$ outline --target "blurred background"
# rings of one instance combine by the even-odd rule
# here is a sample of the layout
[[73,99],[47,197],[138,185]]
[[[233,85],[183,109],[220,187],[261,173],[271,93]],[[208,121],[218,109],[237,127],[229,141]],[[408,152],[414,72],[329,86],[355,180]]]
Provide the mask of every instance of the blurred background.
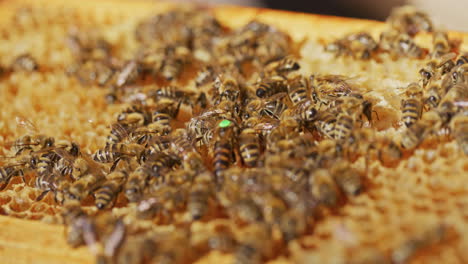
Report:
[[[432,17],[436,25],[441,26],[446,29],[462,31],[468,31],[468,22],[465,14],[468,9],[468,0],[373,0],[328,0],[324,1],[312,0],[198,0],[197,2],[213,4],[228,4],[252,6],[311,13],[323,14],[379,20],[385,20],[393,7],[405,4],[412,4],[425,11]],[[191,0],[184,0],[191,2]]]

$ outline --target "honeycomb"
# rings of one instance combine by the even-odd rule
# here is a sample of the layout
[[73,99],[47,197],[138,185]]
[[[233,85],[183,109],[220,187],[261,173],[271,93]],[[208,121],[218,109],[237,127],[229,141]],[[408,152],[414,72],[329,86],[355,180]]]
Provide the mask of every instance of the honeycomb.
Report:
[[[269,263],[468,263],[468,255],[465,250],[468,245],[468,191],[465,187],[468,180],[468,160],[451,136],[440,135],[427,139],[418,149],[405,151],[402,158],[396,165],[386,166],[376,159],[358,158],[351,166],[359,171],[367,174],[366,190],[361,194],[348,200],[345,205],[332,212],[327,212],[314,224],[313,231],[291,242],[276,255],[270,251],[264,254],[273,256]],[[140,20],[150,15],[167,10],[171,5],[159,4],[156,8],[145,2],[132,3],[105,1],[95,5],[87,1],[80,6],[74,3],[56,2],[47,6],[37,1],[15,1],[1,4],[12,9],[1,17],[4,21],[0,29],[0,65],[9,65],[19,54],[30,53],[42,68],[37,72],[14,72],[0,80],[0,97],[4,103],[0,104],[0,156],[11,156],[10,143],[30,131],[15,122],[15,117],[23,116],[33,121],[39,132],[57,138],[75,141],[90,154],[105,145],[109,125],[128,104],[106,104],[105,97],[107,90],[94,85],[85,87],[63,70],[73,62],[73,56],[65,41],[65,36],[73,29],[102,32],[106,40],[117,48],[113,50],[116,56],[130,59],[138,47],[131,32]],[[323,43],[341,36],[346,33],[366,30],[376,37],[383,28],[382,24],[365,21],[349,22],[346,26],[332,27],[344,22],[336,18],[321,18],[314,22],[335,29],[329,31],[322,29],[307,33],[301,23],[302,15],[269,11],[259,12],[249,9],[221,9],[213,10],[223,24],[234,27],[240,27],[254,18],[284,30],[289,29],[294,42],[303,42],[300,52],[301,73],[341,74],[349,76],[364,89],[364,93],[375,102],[374,109],[379,117],[373,125],[382,134],[398,141],[402,130],[400,104],[401,87],[420,78],[418,71],[427,61],[401,58],[396,61],[384,56],[382,62],[362,61],[347,57],[337,57],[323,51]],[[13,179],[5,190],[0,191],[0,214],[62,225],[61,208],[50,195],[40,202],[36,201],[41,192],[32,187],[35,176],[27,174],[25,183],[18,177]],[[224,219],[218,219],[208,222],[197,222],[192,225],[193,240],[201,239],[218,225],[233,225]],[[230,261],[231,255],[215,251],[200,258],[198,263]],[[468,37],[454,33],[449,35],[460,41],[460,50],[468,50]],[[430,36],[421,33],[415,40],[424,48],[430,48]],[[118,203],[111,213],[117,216],[128,216],[128,210]],[[242,14],[234,20],[228,15],[243,10]],[[236,237],[245,238],[243,230],[236,230]],[[164,221],[158,228],[172,230]],[[95,207],[85,203],[86,210],[95,211]],[[141,226],[153,224],[142,221]]]

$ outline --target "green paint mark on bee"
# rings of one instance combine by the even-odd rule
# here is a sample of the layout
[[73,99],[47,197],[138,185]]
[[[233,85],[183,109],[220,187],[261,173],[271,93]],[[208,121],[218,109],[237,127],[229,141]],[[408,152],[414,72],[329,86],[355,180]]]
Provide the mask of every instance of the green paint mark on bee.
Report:
[[221,128],[225,128],[230,126],[232,122],[228,120],[224,119],[226,120],[222,120],[219,124],[220,129]]

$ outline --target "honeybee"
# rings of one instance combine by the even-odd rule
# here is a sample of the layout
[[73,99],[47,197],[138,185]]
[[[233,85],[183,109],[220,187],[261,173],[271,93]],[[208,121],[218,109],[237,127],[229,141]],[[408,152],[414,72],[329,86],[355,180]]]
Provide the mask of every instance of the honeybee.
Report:
[[252,197],[256,204],[257,204],[261,207],[263,216],[265,221],[266,222],[271,225],[275,224],[279,224],[281,220],[281,216],[287,211],[287,206],[281,197],[277,193],[273,191],[268,190],[266,191],[252,192]]
[[235,248],[237,244],[237,242],[234,236],[234,235],[228,226],[222,225],[218,225],[213,229],[215,229],[212,234],[210,234],[207,240],[208,248],[211,250],[217,250],[223,252],[232,252]]
[[352,34],[347,37],[347,38],[349,42],[349,47],[355,57],[365,59],[369,59],[374,51],[377,47],[377,43],[376,42],[373,38],[372,36],[365,32],[361,32],[361,33]]
[[66,199],[76,200],[80,201],[87,197],[90,193],[98,187],[101,182],[105,179],[104,175],[100,174],[86,174],[81,177],[70,185],[70,186],[66,192]]
[[[124,238],[125,240],[122,244],[118,249],[115,255],[111,260],[110,263],[124,264],[129,263],[141,263],[144,261],[149,261],[154,257],[156,245],[154,238],[157,234],[154,232],[146,232],[138,236],[126,234]],[[101,258],[97,260],[97,264],[104,264],[107,263],[102,261],[108,258]]]
[[186,130],[184,129],[178,129],[173,132],[172,137],[173,143],[172,141],[171,147],[172,151],[182,158],[183,163],[182,164],[184,169],[188,171],[195,172],[200,172],[206,169],[202,156],[198,153],[194,145],[194,140],[190,139]]
[[234,144],[233,139],[237,138],[236,137],[237,131],[237,124],[230,120],[226,119],[219,122],[214,135],[215,141],[213,151],[214,154],[213,161],[214,172],[217,178],[219,185],[220,177],[220,173],[225,170],[233,163],[235,159],[233,151],[234,151]]
[[390,29],[382,32],[381,33],[379,37],[379,43],[378,43],[380,51],[393,52],[395,44],[395,41],[399,34],[400,33],[396,30],[394,29]]
[[24,183],[25,182],[26,182],[22,168],[19,167],[23,165],[21,164],[11,164],[9,165],[0,167],[0,181],[4,184],[0,187],[0,191],[6,188],[13,177],[18,176],[22,177]]
[[437,109],[441,116],[444,123],[448,123],[453,116],[462,109],[466,107],[466,102],[468,99],[468,84],[464,84],[458,83],[460,84],[456,84],[450,88],[442,99]]
[[172,103],[168,103],[169,105],[163,108],[157,110],[153,112],[152,119],[152,123],[147,126],[152,128],[152,130],[157,132],[163,135],[168,135],[172,130],[171,124],[170,123],[177,115],[179,111],[182,100],[181,102],[180,100],[175,108],[173,108],[174,104]]
[[410,83],[406,89],[405,94],[405,99],[403,99],[401,103],[402,115],[402,120],[404,124],[408,127],[412,126],[415,122],[421,118],[423,106],[422,103],[423,89],[416,83]]
[[[212,130],[214,126],[216,123],[216,119],[214,118],[208,118],[210,117],[205,118],[202,113],[202,115],[201,116],[190,118],[192,119],[188,122],[186,126],[187,126],[188,136],[198,142],[203,139],[205,134],[211,131],[211,135],[212,134]],[[209,140],[203,144],[207,145],[206,144],[211,141]]]
[[141,155],[144,150],[144,147],[138,144],[129,144],[118,143],[114,144],[108,144],[103,148],[96,151],[92,156],[93,160],[102,163],[111,163],[116,161],[123,156],[138,157]]
[[411,37],[411,36],[405,33],[402,33],[395,30],[391,30],[387,31],[381,32],[379,44],[380,49],[384,51],[389,52],[392,57],[397,57],[404,56],[414,58],[421,58],[425,54],[425,50],[417,45]]
[[170,148],[171,143],[169,138],[164,136],[160,136],[162,137],[155,137],[150,140],[147,144],[147,146],[141,155],[139,161],[141,163],[146,162],[147,158],[158,153],[162,153]]
[[236,102],[239,98],[240,94],[240,88],[238,82],[233,76],[229,76],[223,75],[224,76],[219,76],[215,79],[214,83],[214,87],[216,90],[216,94],[218,95],[217,102],[223,101],[225,99],[232,102]]
[[246,109],[245,108],[247,116],[253,116],[257,114],[264,115],[274,118],[278,119],[284,111],[288,108],[287,101],[287,93],[277,93],[270,97],[265,99],[254,99],[247,104]]
[[429,109],[433,109],[437,107],[439,104],[442,98],[445,94],[445,90],[442,85],[444,85],[443,84],[442,80],[438,80],[436,81],[431,81],[428,85],[424,91],[424,104],[427,105]]
[[468,112],[464,111],[459,113],[452,118],[450,122],[450,128],[452,132],[454,137],[460,148],[465,154],[466,155],[468,155]]
[[261,263],[261,254],[257,251],[259,251],[258,248],[248,244],[239,244],[237,248],[234,258],[235,258],[234,263],[237,264],[254,264]]
[[103,247],[101,252],[97,252],[96,261],[99,264],[114,263],[114,260],[117,254],[117,251],[123,244],[127,234],[127,229],[124,223],[121,219],[118,219],[113,226],[112,231],[104,237],[102,238],[103,242]]
[[125,127],[126,126],[134,126],[138,127],[149,124],[151,122],[152,118],[151,113],[146,109],[143,107],[139,105],[132,105],[132,106],[119,113],[117,117],[117,122]]
[[424,88],[428,84],[431,79],[435,78],[439,78],[443,75],[451,71],[455,64],[453,60],[456,56],[455,53],[447,53],[439,57],[431,59],[419,72],[422,78]]
[[161,136],[160,130],[162,130],[160,128],[156,126],[152,126],[152,124],[147,125],[149,126],[144,126],[133,129],[131,131],[128,135],[127,139],[125,143],[133,143],[138,144],[144,146],[149,146],[147,145]]
[[457,67],[458,65],[467,64],[468,62],[468,53],[460,53],[455,60],[456,62]]
[[66,180],[61,177],[61,175],[54,171],[51,172],[51,173],[40,175],[35,178],[35,188],[36,188],[42,191],[42,193],[40,193],[36,199],[36,201],[40,201],[41,200],[51,191],[56,193],[55,195],[55,199],[58,203],[57,197],[57,193],[58,189],[62,186],[61,181]]
[[349,197],[355,196],[361,193],[364,187],[361,177],[357,171],[349,166],[349,162],[342,160],[336,163],[332,168],[332,172],[333,178],[342,191]]
[[287,243],[303,235],[307,228],[307,221],[306,216],[301,210],[295,209],[289,209],[285,214],[281,215],[281,218],[279,226],[284,240]]
[[239,151],[244,163],[248,167],[253,167],[257,166],[260,155],[260,145],[259,138],[257,132],[251,128],[247,128],[242,130],[239,137]]
[[406,33],[410,35],[414,35],[423,30],[423,31],[432,32],[433,30],[433,26],[432,22],[427,14],[423,12],[419,11],[413,6],[402,6],[393,10],[387,19],[387,23],[392,27],[400,32]]
[[399,34],[395,40],[395,42],[393,46],[393,51],[397,53],[396,54],[410,57],[415,58],[421,58],[424,54],[424,50],[416,44],[412,38],[409,35],[405,34]]
[[88,174],[103,174],[104,170],[101,165],[92,159],[92,158],[85,154],[83,154],[76,158],[70,157],[70,155],[64,154],[61,151],[59,155],[60,155],[62,159],[65,158],[69,160],[69,161],[73,163],[72,179],[76,180],[82,177],[83,175]]
[[128,175],[128,179],[125,185],[124,189],[124,193],[127,198],[130,202],[136,202],[140,200],[143,196],[144,189],[146,188],[150,175],[149,169],[144,164],[141,165]]
[[189,93],[188,91],[184,91],[182,90],[178,87],[173,85],[168,85],[170,86],[164,86],[159,89],[149,92],[157,99],[161,98],[165,98],[177,101],[177,100],[181,100],[182,102],[187,103],[190,101],[190,97],[194,94]]
[[36,71],[39,69],[38,63],[36,61],[31,55],[26,53],[27,54],[22,54],[16,57],[14,61],[13,61],[11,65],[11,69],[14,71],[25,71],[29,72]]
[[211,83],[215,80],[216,76],[215,69],[213,65],[208,65],[210,64],[203,66],[198,72],[196,77],[195,78],[195,83],[197,87],[201,87],[209,83]]
[[264,72],[268,74],[273,76],[274,75],[286,76],[292,72],[296,71],[300,69],[300,65],[295,59],[290,56],[286,56],[286,57],[276,60],[270,62],[264,66]]
[[308,100],[299,104],[292,108],[286,109],[281,117],[281,119],[290,118],[292,118],[298,121],[300,125],[302,125],[305,127],[310,129],[314,127],[312,126],[319,116],[319,113],[316,108],[312,101]]
[[262,98],[267,98],[275,94],[282,92],[287,92],[287,83],[283,76],[272,76],[270,77],[265,77],[259,80],[256,84],[256,89],[255,93],[257,97]]
[[317,143],[317,142],[314,137],[311,133],[305,133],[303,134],[302,134],[298,137],[292,140],[293,141],[294,151],[293,156],[296,157],[315,158],[317,153],[316,154],[317,147],[316,149]]
[[334,133],[337,120],[337,116],[335,114],[331,113],[328,111],[322,111],[317,114],[317,123],[316,127],[318,131],[319,132],[324,136],[331,139],[334,139],[335,137]]
[[396,143],[392,140],[386,137],[382,138],[378,138],[375,133],[375,131],[369,128],[363,128],[354,131],[348,140],[345,151],[347,155],[348,159],[353,160],[353,154],[366,155],[366,169],[367,167],[367,160],[369,160],[370,155],[376,153],[379,160],[384,164],[393,163],[400,160],[402,156],[402,152]]
[[468,64],[465,63],[457,66],[453,68],[451,74],[452,80],[454,84],[461,83],[468,83]]
[[140,49],[137,53],[135,57],[140,69],[144,78],[147,74],[156,75],[161,68],[163,59],[164,60],[165,56],[163,51],[157,47],[156,48],[150,45],[151,46],[145,46]]
[[324,139],[320,141],[319,141],[315,148],[315,150],[312,154],[315,159],[313,165],[317,165],[321,167],[329,167],[331,163],[335,161],[338,157],[342,157],[344,151],[343,146],[342,144],[337,142],[337,141],[330,139]]
[[336,122],[334,126],[334,130],[333,135],[336,140],[342,141],[348,139],[351,134],[351,132],[355,125],[355,123],[358,119],[363,113],[363,108],[364,104],[363,104],[362,100],[358,99],[354,97],[344,97],[341,104],[339,106],[340,110],[336,119]]
[[152,261],[155,263],[167,264],[186,263],[190,262],[189,256],[188,256],[190,248],[190,230],[182,230],[178,229],[177,232],[172,232],[165,236],[157,235],[152,237],[160,238],[156,246],[157,250],[155,255]]
[[187,129],[177,129],[172,132],[171,137],[172,142],[170,142],[170,144],[172,151],[180,156],[182,156],[188,152],[196,151],[193,142],[190,138],[186,130]]
[[106,144],[114,144],[119,143],[123,141],[127,138],[128,138],[130,133],[134,130],[132,126],[127,125],[125,124],[115,123],[111,125],[111,129],[110,133],[107,137]]
[[36,169],[39,176],[43,176],[43,175],[51,173],[56,163],[59,161],[60,157],[59,155],[52,151],[48,151],[44,153],[42,153],[38,156],[37,161]]
[[450,52],[451,48],[450,40],[449,40],[447,32],[438,30],[434,32],[433,33],[433,54],[436,56],[441,56],[445,54]]
[[54,138],[38,134],[40,135],[26,135],[19,138],[13,143],[13,149],[17,151],[15,155],[17,155],[21,154],[24,150],[28,149],[33,150],[37,150],[49,148],[53,147],[55,143],[55,139]]
[[237,222],[244,223],[253,223],[258,222],[263,220],[263,216],[261,208],[257,205],[253,199],[249,198],[242,198],[233,203],[231,207],[230,212],[232,216]]
[[150,177],[154,178],[160,181],[164,182],[165,180],[164,174],[169,170],[172,170],[176,166],[180,164],[180,160],[175,154],[169,153],[161,152],[147,158],[146,162],[144,164],[148,169]]
[[77,66],[71,73],[84,85],[90,85],[92,84],[100,86],[105,86],[111,80],[114,75],[115,71],[108,61],[102,60],[88,60],[90,61],[85,61]]
[[213,187],[211,183],[211,177],[207,172],[198,176],[195,181],[194,185],[192,186],[188,196],[187,207],[187,211],[190,216],[192,220],[201,220],[209,212],[210,206],[210,200],[213,196]]
[[393,251],[391,256],[393,262],[398,264],[405,263],[409,261],[411,257],[417,253],[417,251],[421,250],[432,245],[441,243],[447,236],[447,226],[444,224],[438,224],[434,227],[430,228],[421,234],[411,237],[396,247]]
[[277,119],[275,119],[267,117],[261,117],[253,116],[246,119],[243,119],[242,123],[242,127],[247,128],[253,128],[260,134],[264,137],[265,137],[269,134],[271,130],[279,126],[280,121]]
[[294,139],[294,138],[299,136],[299,123],[294,119],[282,119],[280,122],[279,126],[278,126],[271,130],[266,139],[267,146],[272,145],[270,144],[275,144],[275,142],[286,139]]
[[319,169],[314,171],[314,173],[310,175],[309,179],[309,183],[311,187],[311,194],[321,203],[329,207],[333,207],[337,206],[340,201],[340,194],[335,182],[330,172],[325,169]]
[[344,76],[338,75],[322,75],[324,76],[316,75],[311,75],[309,79],[311,90],[311,96],[315,103],[318,103],[326,105],[340,97],[345,96],[352,92],[352,89],[350,85],[347,81],[349,78]]
[[51,137],[41,134],[39,134],[39,130],[33,122],[25,117],[18,114],[15,119],[17,126],[22,128],[26,130],[29,135],[26,135],[19,138],[12,144],[12,146],[16,153],[15,155],[18,155],[22,152],[27,149],[37,151],[43,149],[47,149],[53,147],[55,143],[55,138]]
[[345,55],[349,55],[354,57],[358,59],[369,59],[374,50],[377,48],[377,44],[375,40],[368,33],[364,32],[357,33],[351,34],[343,38],[329,44],[325,46],[325,51],[332,52],[336,54],[336,56]]
[[184,59],[184,57],[189,55],[189,52],[187,48],[182,46],[172,47],[170,46],[166,48],[166,56],[162,64],[160,69],[160,73],[166,80],[171,81],[177,79],[181,74],[187,59]]
[[268,62],[277,60],[291,54],[293,44],[289,35],[279,31],[275,29],[271,31],[266,31],[257,41],[257,45],[255,52],[255,56],[254,60],[258,60],[261,64],[267,64]]
[[407,128],[402,134],[401,142],[400,143],[401,147],[407,149],[411,149],[416,147],[421,144],[424,139],[431,133],[434,131],[437,131],[437,128],[441,122],[441,117],[439,113],[435,111],[431,111],[424,113],[421,119],[416,122],[411,126]]
[[140,66],[135,60],[132,60],[125,63],[120,70],[116,73],[115,84],[117,87],[121,87],[125,85],[133,83],[139,76],[141,71]]
[[305,79],[301,76],[297,76],[297,77],[289,81],[288,91],[288,95],[290,99],[294,106],[296,106],[300,104],[310,100],[309,96],[308,85],[307,79]]
[[124,169],[120,170],[116,170],[107,175],[105,182],[100,185],[98,189],[94,192],[95,202],[96,207],[100,210],[112,207],[116,198],[118,194],[122,189],[123,185],[128,177],[128,172]]
[[76,28],[72,28],[67,36],[66,43],[72,52],[78,60],[82,62],[92,60],[99,60],[104,59],[110,57],[111,53],[111,45],[104,39],[96,34],[97,32],[92,31],[88,32],[81,32]]
[[271,258],[274,253],[272,250],[272,238],[271,229],[268,225],[261,223],[256,223],[250,225],[242,230],[242,232],[238,239],[238,246],[234,255],[234,264],[249,263],[247,264],[261,263],[264,257],[265,259]]
[[89,225],[91,220],[83,210],[79,201],[69,200],[64,204],[63,209],[61,214],[65,224],[66,224],[66,240],[69,245],[73,247],[77,247],[83,245],[85,241],[83,237],[83,229],[84,225]]

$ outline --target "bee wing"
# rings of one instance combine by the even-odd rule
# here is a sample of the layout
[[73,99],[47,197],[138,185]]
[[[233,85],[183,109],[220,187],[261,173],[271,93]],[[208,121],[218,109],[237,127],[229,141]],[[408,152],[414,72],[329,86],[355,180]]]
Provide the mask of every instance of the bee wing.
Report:
[[87,217],[82,217],[75,221],[83,221],[79,224],[81,224],[83,232],[83,238],[85,242],[85,243],[91,251],[92,252],[93,252],[96,256],[99,251],[98,246],[98,240],[96,231],[96,227],[92,221]]
[[131,128],[127,128],[122,125],[119,123],[113,123],[110,127],[111,130],[117,130],[121,133],[127,138],[128,138],[129,134],[129,130],[131,130]]
[[266,99],[268,101],[272,101],[279,100],[289,95],[285,92],[279,92],[281,93],[277,93],[273,95]]
[[96,176],[102,176],[106,174],[105,169],[97,162],[92,159],[90,155],[86,154],[83,153],[81,156],[87,163],[90,169],[91,173],[92,174]]
[[75,157],[72,156],[69,152],[62,148],[55,148],[54,151],[55,153],[61,157],[61,158],[69,161],[72,162],[74,161]]
[[216,115],[218,115],[224,113],[224,111],[220,109],[217,109],[216,107],[216,109],[203,112],[198,118],[203,118],[210,117]]
[[437,64],[438,69],[440,67],[447,62],[456,58],[457,55],[453,52],[449,52],[451,53],[448,53],[442,56],[439,61],[440,61],[438,65]]
[[454,102],[454,105],[460,107],[464,108],[468,108],[468,101],[464,101],[466,100],[462,101],[458,101]]
[[123,102],[128,103],[144,102],[148,97],[147,94],[140,92],[136,92],[129,95],[127,95],[123,98]]
[[21,127],[25,129],[30,133],[37,134],[38,132],[38,130],[36,126],[32,121],[21,115],[17,115],[15,118],[15,120],[18,126]]
[[119,219],[116,223],[112,232],[106,240],[104,246],[104,252],[105,256],[109,257],[113,257],[115,255],[116,251],[124,240],[126,232],[126,228],[125,225],[121,219]]
[[5,166],[2,167],[5,169],[12,168],[20,166],[23,166],[27,163],[23,162],[16,162],[9,164]]
[[279,125],[278,122],[263,122],[254,126],[254,129],[258,131],[261,130],[270,130],[277,127]]

